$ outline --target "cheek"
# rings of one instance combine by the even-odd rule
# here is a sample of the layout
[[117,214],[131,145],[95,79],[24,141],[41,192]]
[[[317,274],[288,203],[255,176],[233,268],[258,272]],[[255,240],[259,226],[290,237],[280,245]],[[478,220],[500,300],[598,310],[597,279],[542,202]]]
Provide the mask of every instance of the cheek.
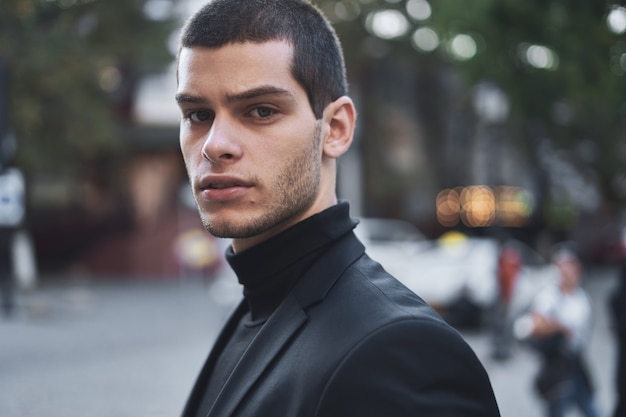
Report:
[[181,151],[183,158],[187,163],[193,160],[195,155],[201,155],[201,145],[200,141],[194,140],[188,135],[184,135],[184,133],[181,129],[181,135],[179,141]]
[[187,149],[189,145],[188,133],[187,132],[182,123],[179,129],[179,145],[182,153],[185,154]]
[[185,141],[181,139],[180,144],[181,153],[186,165],[188,165],[189,160],[190,156],[190,152],[188,142]]
[[258,166],[262,166],[272,170],[284,164],[285,160],[290,159],[292,155],[299,153],[303,145],[300,139],[301,133],[284,130],[283,131],[265,132],[262,135],[255,137],[253,141],[246,143],[244,147],[245,157],[248,161],[255,160],[254,164]]
[[[280,150],[276,151],[285,156],[290,155],[297,155],[310,154],[313,148],[319,148],[321,150],[319,139],[320,132],[315,121],[306,120],[294,126],[290,129],[284,129],[281,135],[282,139],[278,141]],[[302,127],[306,125],[306,129]]]

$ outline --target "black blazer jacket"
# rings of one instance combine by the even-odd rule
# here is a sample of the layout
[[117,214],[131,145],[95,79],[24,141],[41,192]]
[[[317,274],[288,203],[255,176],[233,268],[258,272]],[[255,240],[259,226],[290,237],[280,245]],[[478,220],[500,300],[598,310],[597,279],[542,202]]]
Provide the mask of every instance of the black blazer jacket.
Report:
[[[445,323],[427,304],[368,257],[358,239],[350,232],[334,244],[307,272],[263,326],[235,367],[216,400],[207,417],[467,417],[496,417],[499,412],[487,374],[474,353],[457,332]],[[207,378],[211,373],[218,355],[246,310],[243,302],[235,311],[220,334],[191,394],[183,413],[184,417],[196,416]]]

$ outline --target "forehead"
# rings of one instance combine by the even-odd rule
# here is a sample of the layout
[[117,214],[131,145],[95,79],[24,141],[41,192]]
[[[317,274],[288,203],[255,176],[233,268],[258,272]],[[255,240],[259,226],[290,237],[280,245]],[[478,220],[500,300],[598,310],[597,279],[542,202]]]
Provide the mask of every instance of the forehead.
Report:
[[271,41],[262,43],[233,43],[217,48],[195,47],[181,49],[178,61],[178,78],[179,90],[200,89],[210,86],[214,88],[220,87],[225,90],[236,90],[231,92],[238,92],[261,85],[276,85],[277,87],[293,89],[299,86],[291,73],[293,51],[291,45],[285,41]]

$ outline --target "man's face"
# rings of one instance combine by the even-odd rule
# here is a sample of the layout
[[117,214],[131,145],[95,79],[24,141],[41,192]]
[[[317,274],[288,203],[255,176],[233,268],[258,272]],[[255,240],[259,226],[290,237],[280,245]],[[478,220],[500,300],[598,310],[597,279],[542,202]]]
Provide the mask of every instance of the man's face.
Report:
[[180,141],[183,156],[202,220],[207,230],[215,236],[239,239],[242,243],[235,249],[240,250],[258,243],[321,210],[319,194],[322,154],[320,122],[316,121],[305,91],[294,79],[290,70],[292,51],[290,44],[280,41],[258,44],[249,43],[231,44],[217,49],[203,48],[183,48],[179,56],[177,100],[181,110]]
[[573,292],[579,285],[582,272],[582,267],[578,261],[574,260],[562,260],[555,263],[559,269],[561,275],[560,278],[560,284],[561,288],[564,292],[569,293]]

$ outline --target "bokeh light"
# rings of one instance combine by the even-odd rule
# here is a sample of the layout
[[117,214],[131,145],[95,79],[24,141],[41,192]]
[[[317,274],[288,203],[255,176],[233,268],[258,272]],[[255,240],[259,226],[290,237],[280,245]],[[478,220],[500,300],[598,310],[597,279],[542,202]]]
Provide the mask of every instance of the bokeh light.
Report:
[[407,18],[401,11],[393,9],[388,9],[370,13],[367,17],[366,22],[367,29],[374,35],[383,39],[392,39],[400,37],[406,34],[410,26]]
[[476,42],[473,37],[467,34],[459,34],[453,37],[449,45],[449,51],[453,57],[459,60],[463,61],[471,59],[476,55],[477,51],[477,46]]
[[360,5],[356,1],[352,0],[345,0],[336,3],[334,10],[335,14],[337,18],[343,21],[351,21],[355,19],[360,15],[361,11]]
[[422,51],[429,52],[435,50],[439,46],[440,42],[439,37],[436,32],[432,29],[427,27],[423,27],[416,30],[413,34],[411,39],[413,46],[417,49]]
[[522,60],[536,69],[555,70],[558,66],[558,56],[553,50],[545,46],[533,44],[531,45],[525,44],[521,46]]
[[406,5],[406,9],[409,16],[414,19],[418,21],[422,21],[426,20],[431,17],[432,11],[430,4],[425,0],[409,0]]
[[150,19],[156,21],[164,21],[171,17],[172,13],[172,3],[167,0],[147,0],[143,7],[143,11],[146,16]]
[[496,205],[494,192],[489,187],[483,186],[471,186],[463,189],[461,193],[461,218],[463,223],[471,227],[484,227],[493,224],[495,217],[495,211]]
[[122,80],[122,76],[118,68],[114,66],[107,66],[102,68],[99,75],[99,84],[102,90],[109,92],[112,92],[118,89],[121,84]]
[[626,33],[626,7],[618,6],[614,6],[609,13],[607,17],[607,25],[612,32],[616,34],[621,34]]
[[535,205],[534,199],[531,193],[527,190],[521,189],[517,187],[507,186],[501,186],[494,189],[497,204],[496,207],[497,222],[502,225],[513,227],[521,227],[526,225],[534,209]]
[[460,217],[461,206],[459,193],[454,189],[445,189],[439,193],[436,199],[437,218],[440,224],[447,227],[452,227],[458,224]]
[[487,227],[495,224],[506,227],[522,227],[527,224],[535,208],[534,198],[528,190],[513,186],[502,186],[492,187],[480,185],[475,185],[464,187],[457,187],[453,189],[444,189],[437,195],[436,202],[437,218],[440,224],[446,227],[453,227],[461,222],[468,227]]

